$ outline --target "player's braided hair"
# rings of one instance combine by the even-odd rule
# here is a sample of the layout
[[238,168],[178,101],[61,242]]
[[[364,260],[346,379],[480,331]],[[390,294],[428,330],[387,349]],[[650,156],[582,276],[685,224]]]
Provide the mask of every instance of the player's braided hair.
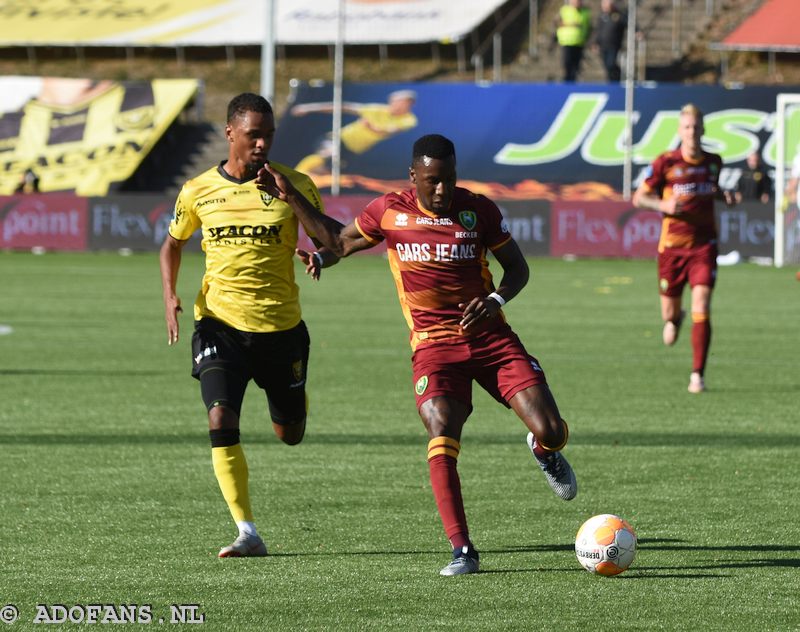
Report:
[[252,93],[241,93],[232,99],[229,103],[227,113],[227,122],[231,122],[235,117],[240,116],[250,111],[257,112],[263,114],[273,114],[273,109],[269,102],[262,96]]
[[447,138],[439,134],[428,134],[419,138],[413,145],[412,162],[416,162],[424,156],[436,159],[445,159],[451,157],[455,158],[455,148],[453,143]]

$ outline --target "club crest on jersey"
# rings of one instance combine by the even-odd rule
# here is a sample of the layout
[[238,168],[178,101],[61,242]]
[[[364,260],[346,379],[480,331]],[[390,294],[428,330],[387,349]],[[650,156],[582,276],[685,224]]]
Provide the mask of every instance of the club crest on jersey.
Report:
[[292,369],[293,375],[296,381],[302,380],[303,376],[303,363],[301,359],[292,363]]
[[262,200],[265,205],[269,205],[274,198],[273,196],[268,193],[264,191],[260,191],[260,195]]
[[428,377],[425,375],[420,377],[417,381],[415,386],[415,390],[416,394],[421,396],[425,391],[428,385]]
[[472,230],[476,226],[477,222],[477,217],[475,211],[460,211],[459,214],[459,221],[464,228],[468,230]]

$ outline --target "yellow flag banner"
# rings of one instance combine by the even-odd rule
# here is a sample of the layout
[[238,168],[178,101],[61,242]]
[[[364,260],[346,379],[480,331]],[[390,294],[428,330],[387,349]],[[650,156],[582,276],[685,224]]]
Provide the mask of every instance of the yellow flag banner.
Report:
[[131,82],[99,81],[45,77],[0,77],[0,194],[19,192],[73,191],[79,195],[105,195],[114,184],[127,180],[184,108],[191,102],[198,89],[198,81],[190,79]]

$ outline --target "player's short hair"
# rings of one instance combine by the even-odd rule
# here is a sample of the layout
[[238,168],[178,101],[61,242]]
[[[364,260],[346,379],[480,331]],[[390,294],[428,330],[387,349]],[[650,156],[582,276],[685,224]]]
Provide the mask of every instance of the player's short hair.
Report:
[[704,115],[702,111],[693,103],[687,103],[682,107],[680,111],[680,115],[690,115],[696,118],[701,121],[703,121]]
[[455,148],[453,143],[447,138],[439,134],[429,134],[421,137],[413,144],[412,163],[419,161],[424,156],[436,159],[446,159],[451,157],[455,158]]
[[417,93],[413,90],[404,89],[391,92],[388,96],[388,101],[401,100],[401,99],[416,100],[417,98]]
[[273,115],[273,109],[269,102],[262,96],[252,93],[241,93],[233,98],[228,104],[227,115],[227,122],[230,123],[235,117],[240,116],[250,111],[265,114]]

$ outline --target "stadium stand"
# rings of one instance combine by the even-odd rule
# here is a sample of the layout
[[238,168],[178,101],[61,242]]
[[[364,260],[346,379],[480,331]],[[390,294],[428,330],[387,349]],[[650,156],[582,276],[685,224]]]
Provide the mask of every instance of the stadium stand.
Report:
[[152,192],[163,192],[170,196],[176,195],[181,183],[201,172],[227,154],[227,142],[224,137],[224,132],[218,125],[203,121],[178,121],[167,131],[130,179],[120,185],[117,190],[123,192],[147,191]]
[[[637,25],[642,35],[637,54],[645,58],[637,61],[637,80],[668,81],[698,81],[698,74],[719,65],[718,57],[705,48],[710,35],[730,26],[730,19],[740,21],[762,4],[764,0],[681,0],[677,3],[672,0],[640,0],[637,9]],[[507,71],[507,80],[526,81],[551,81],[557,79],[561,72],[559,52],[552,42],[554,20],[564,0],[543,0],[540,4],[539,27],[536,46],[539,53],[535,60],[524,54],[518,55]],[[597,54],[587,49],[584,59],[583,70],[579,78],[579,82],[603,82],[605,76]],[[599,2],[590,2],[594,20],[597,14]],[[627,10],[627,0],[616,0],[618,8]]]
[[729,53],[736,51],[767,53],[770,79],[778,80],[776,62],[778,54],[787,54],[795,58],[800,51],[800,34],[797,27],[797,22],[800,17],[800,6],[793,0],[767,0],[761,7],[741,23],[721,41],[710,43],[710,49],[721,51],[723,62],[723,79],[727,79]]

